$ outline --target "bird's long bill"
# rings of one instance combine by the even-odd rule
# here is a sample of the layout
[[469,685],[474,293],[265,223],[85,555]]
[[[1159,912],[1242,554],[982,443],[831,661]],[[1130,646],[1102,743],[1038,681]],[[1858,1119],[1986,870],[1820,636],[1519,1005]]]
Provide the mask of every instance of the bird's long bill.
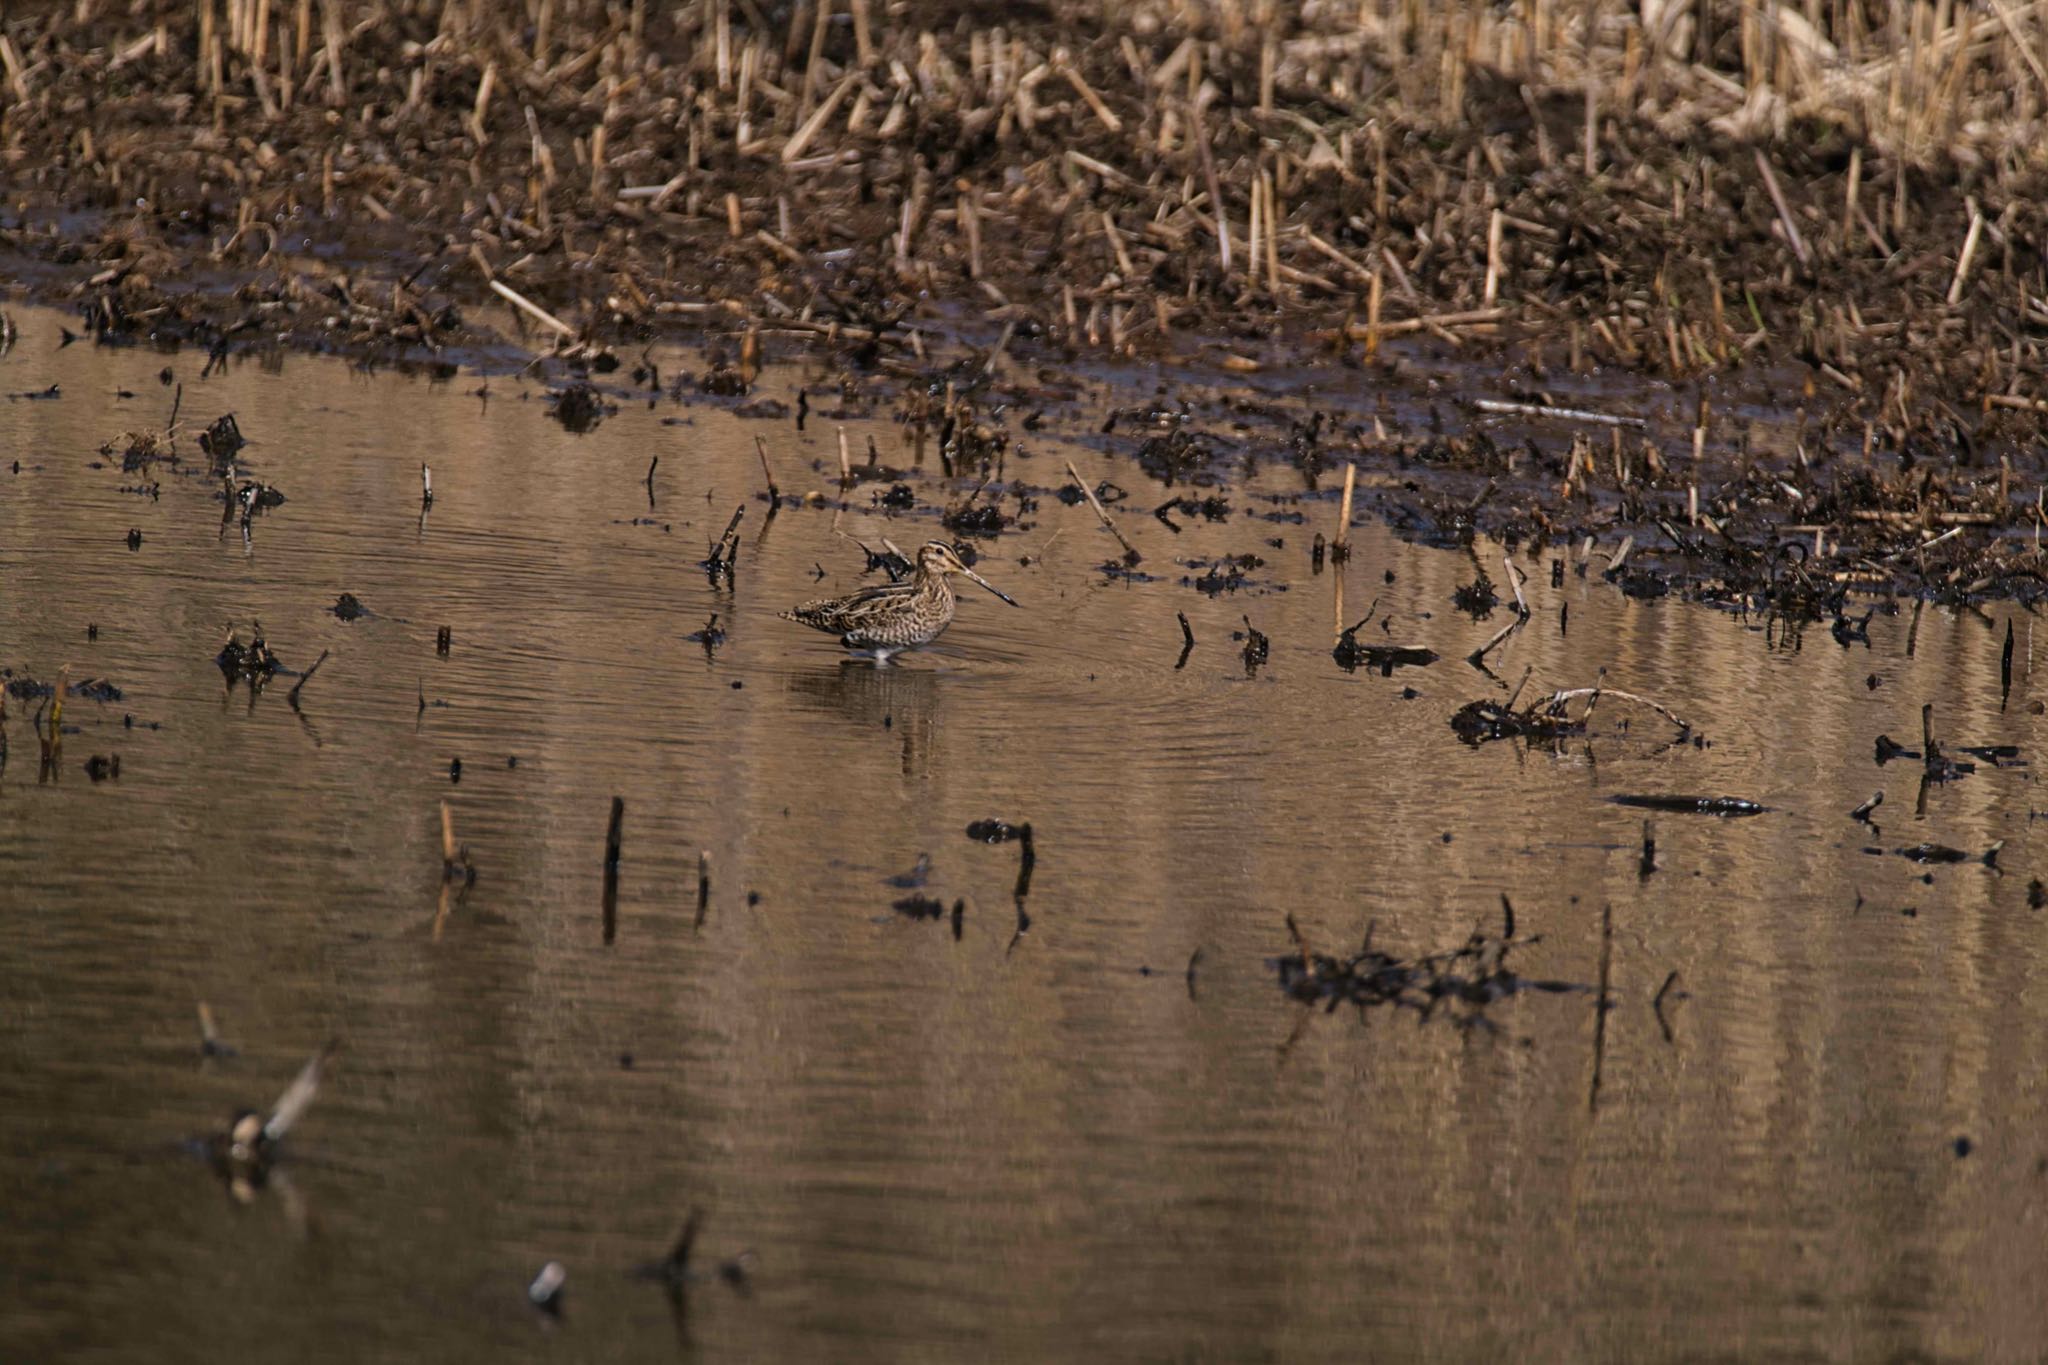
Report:
[[962,566],[960,572],[967,577],[1013,607],[1021,605],[1011,597],[990,583],[972,570]]

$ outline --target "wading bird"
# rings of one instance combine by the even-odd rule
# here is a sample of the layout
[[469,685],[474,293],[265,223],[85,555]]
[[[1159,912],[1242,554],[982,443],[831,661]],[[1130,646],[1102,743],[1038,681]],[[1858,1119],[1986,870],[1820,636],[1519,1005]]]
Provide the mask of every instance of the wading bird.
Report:
[[941,541],[927,542],[918,553],[915,576],[908,581],[866,588],[841,598],[814,600],[782,613],[784,617],[823,631],[838,634],[844,647],[884,664],[891,655],[932,642],[949,626],[955,614],[956,598],[948,578],[956,574],[970,579],[1013,607],[1020,604],[964,564],[952,547]]

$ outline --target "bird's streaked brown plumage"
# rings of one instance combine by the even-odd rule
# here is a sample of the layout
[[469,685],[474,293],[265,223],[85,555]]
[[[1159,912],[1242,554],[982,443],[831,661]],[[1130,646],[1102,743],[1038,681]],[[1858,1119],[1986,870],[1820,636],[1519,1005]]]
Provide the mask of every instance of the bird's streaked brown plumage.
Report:
[[909,581],[866,588],[842,597],[810,601],[780,615],[819,630],[839,635],[847,649],[872,653],[882,661],[892,654],[931,643],[951,624],[957,603],[948,578],[955,573],[970,579],[1014,607],[1019,604],[965,565],[947,543],[931,540],[919,551],[915,575]]

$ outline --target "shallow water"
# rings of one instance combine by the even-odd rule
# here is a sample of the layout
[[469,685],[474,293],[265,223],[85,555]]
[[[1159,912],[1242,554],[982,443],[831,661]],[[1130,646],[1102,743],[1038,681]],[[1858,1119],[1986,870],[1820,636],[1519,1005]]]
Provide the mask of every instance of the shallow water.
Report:
[[[1981,768],[1915,809],[1919,766],[1872,765],[1880,731],[1917,746],[1920,704],[1953,742],[2040,743],[2032,622],[2019,616],[2013,697],[2000,709],[1998,655],[2008,613],[1877,615],[1867,646],[1652,600],[1526,559],[1534,621],[1489,662],[1509,685],[1606,682],[1685,714],[1706,746],[1670,743],[1671,727],[1605,702],[1591,740],[1464,745],[1447,719],[1506,687],[1461,659],[1507,618],[1474,622],[1450,603],[1473,560],[1360,527],[1344,574],[1348,622],[1377,599],[1391,630],[1364,638],[1424,645],[1445,660],[1387,678],[1331,662],[1337,572],[1309,568],[1335,496],[1280,463],[1226,489],[1235,510],[1174,537],[1148,514],[1167,494],[1099,432],[1103,395],[1048,409],[1047,431],[1020,432],[1008,474],[1045,490],[1025,524],[984,545],[983,571],[1024,607],[969,589],[941,646],[880,669],[842,662],[835,643],[774,613],[866,581],[829,508],[788,506],[764,526],[755,436],[787,493],[832,492],[836,421],[908,466],[904,428],[880,405],[807,427],[731,416],[729,402],[626,403],[575,437],[547,417],[541,385],[467,373],[440,383],[296,356],[200,378],[203,356],[59,346],[56,315],[18,312],[22,344],[0,361],[0,667],[107,679],[118,702],[71,699],[57,780],[39,783],[30,704],[10,698],[0,779],[0,1357],[365,1360],[2027,1357],[2037,1352],[2048,1209],[2033,770]],[[1593,1104],[1594,1007],[1589,994],[1520,995],[1459,1029],[1446,1016],[1302,1014],[1269,960],[1287,952],[1290,911],[1316,946],[1424,952],[1497,924],[1511,894],[1529,975],[1592,983],[1612,906],[1612,1010]],[[95,452],[122,431],[165,421],[164,365],[184,384],[183,416],[237,413],[257,475],[289,501],[223,535],[216,485],[186,434],[159,498]],[[311,1111],[248,1207],[178,1148],[242,1105],[266,1103],[330,1035],[344,1047]],[[706,1209],[700,1255],[756,1254],[752,1296],[694,1288],[682,1319],[629,1271]],[[254,619],[289,666],[332,652],[295,714],[282,676],[253,701],[212,663],[229,623]],[[1133,496],[1115,510],[1158,582],[1106,577],[1115,548],[1087,507],[1053,497],[1067,458]],[[1740,795],[1771,811],[1744,821],[1654,814],[1659,870],[1639,874],[1643,814],[1603,799],[1632,792]],[[914,546],[950,495],[927,459],[920,511],[885,515],[863,487],[841,517],[849,535]],[[440,802],[480,875],[441,938]],[[968,899],[958,941],[884,880],[932,856],[928,892]],[[1208,598],[1177,560],[1254,551],[1258,587]],[[1037,834],[1022,937],[1015,847],[965,836],[970,821],[1029,821]],[[609,804],[626,801],[616,938],[600,910]],[[715,589],[696,565],[744,503],[737,583]],[[1998,871],[1891,855],[1927,840],[1977,852],[2004,839]],[[567,1268],[565,1312],[546,1320],[523,1287],[546,1260]],[[198,1059],[194,1002],[208,1000],[236,1058]],[[1231,636],[1245,615],[1273,641],[1251,677]],[[786,400],[824,373],[788,366],[760,390]],[[717,612],[729,641],[711,655],[685,637]],[[1845,813],[1882,788],[1881,835]],[[711,899],[695,928],[697,856],[710,855]],[[373,614],[350,623],[329,610],[346,590]],[[119,779],[95,783],[84,763],[119,754]]]

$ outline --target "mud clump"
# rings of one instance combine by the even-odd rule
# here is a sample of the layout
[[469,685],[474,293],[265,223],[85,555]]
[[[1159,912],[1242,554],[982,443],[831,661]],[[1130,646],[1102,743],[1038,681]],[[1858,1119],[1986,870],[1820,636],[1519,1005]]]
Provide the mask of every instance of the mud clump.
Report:
[[579,381],[552,393],[552,416],[568,431],[574,434],[586,434],[594,430],[607,415],[608,409],[595,388],[588,383]]

